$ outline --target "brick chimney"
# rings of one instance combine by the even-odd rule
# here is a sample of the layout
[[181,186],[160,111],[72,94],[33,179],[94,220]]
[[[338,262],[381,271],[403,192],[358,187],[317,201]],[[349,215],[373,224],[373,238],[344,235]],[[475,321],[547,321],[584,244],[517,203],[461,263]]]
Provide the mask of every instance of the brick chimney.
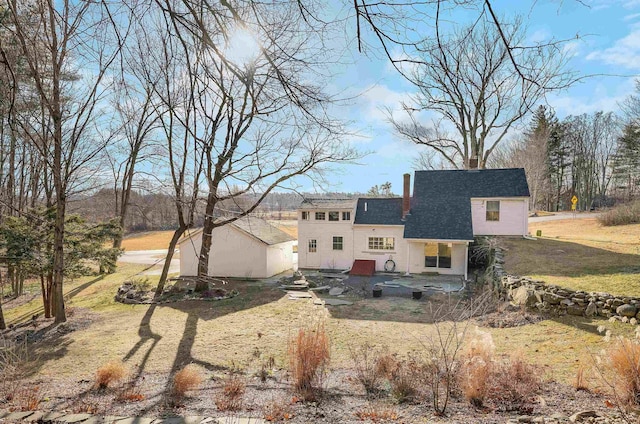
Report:
[[410,174],[406,172],[403,176],[404,180],[403,189],[402,214],[402,218],[405,219],[406,215],[408,215],[410,211]]

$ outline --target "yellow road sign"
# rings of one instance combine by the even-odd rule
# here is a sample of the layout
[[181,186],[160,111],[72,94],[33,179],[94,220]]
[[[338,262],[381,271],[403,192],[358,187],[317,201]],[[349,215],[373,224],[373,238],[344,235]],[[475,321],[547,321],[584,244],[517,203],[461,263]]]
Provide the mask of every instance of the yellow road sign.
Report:
[[[578,198],[574,195],[571,199],[572,204],[574,205],[578,202]],[[572,208],[575,209],[575,208],[576,207]]]
[[571,210],[574,211],[576,210],[576,205],[574,202],[571,206]]

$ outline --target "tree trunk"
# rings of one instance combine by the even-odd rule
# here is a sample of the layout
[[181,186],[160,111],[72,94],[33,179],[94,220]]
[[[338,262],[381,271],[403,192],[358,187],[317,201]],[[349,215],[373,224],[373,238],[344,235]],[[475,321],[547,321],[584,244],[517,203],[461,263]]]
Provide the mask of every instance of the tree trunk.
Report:
[[43,303],[44,317],[47,318],[51,318],[51,309],[50,288],[50,284],[47,278],[47,282],[45,284],[45,275],[41,273],[40,278],[42,294]]
[[[2,306],[3,294],[3,290],[0,289],[0,330],[5,330],[6,328],[6,323],[4,318]],[[2,281],[2,273],[0,269],[0,288],[4,287],[3,286]]]
[[64,222],[65,208],[63,199],[62,204],[58,203],[56,209],[56,216],[54,230],[54,236],[53,275],[53,310],[55,318],[55,323],[65,322],[66,318],[63,294],[64,264]]
[[163,292],[165,286],[170,265],[173,256],[178,242],[181,237],[184,233],[187,227],[181,227],[175,230],[169,245],[167,254],[161,275],[155,292],[155,299],[159,298]]
[[[214,228],[214,218],[213,213],[215,209],[216,200],[211,198],[215,195],[211,193],[208,196],[202,233],[202,243],[200,251],[198,266],[198,277],[204,277],[208,276],[209,266],[209,260],[210,250],[212,243],[212,232]],[[196,291],[203,291],[207,289],[207,283],[198,279]]]

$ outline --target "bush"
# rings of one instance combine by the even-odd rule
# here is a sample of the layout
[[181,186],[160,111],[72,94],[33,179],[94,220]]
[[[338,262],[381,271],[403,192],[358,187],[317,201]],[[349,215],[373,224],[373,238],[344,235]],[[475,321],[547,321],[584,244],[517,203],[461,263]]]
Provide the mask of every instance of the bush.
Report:
[[294,389],[306,400],[313,400],[330,359],[330,350],[329,341],[323,324],[318,324],[315,329],[300,329],[296,337],[289,342],[288,354],[291,374],[294,381]]
[[117,382],[123,379],[126,375],[127,371],[124,365],[121,361],[114,361],[116,360],[108,362],[99,368],[96,373],[95,383],[95,387],[99,389],[104,389],[108,387],[112,384]]
[[385,360],[389,355],[380,355],[380,351],[366,343],[358,348],[349,348],[351,358],[353,362],[356,379],[363,387],[368,395],[377,392],[379,388],[379,383],[386,374],[386,369],[389,365],[381,364],[380,359]]
[[263,417],[265,421],[274,422],[278,422],[287,421],[293,418],[294,416],[292,409],[291,403],[287,397],[282,397],[274,399],[263,406]]
[[611,367],[617,376],[615,388],[617,398],[624,403],[631,405],[640,405],[640,345],[628,339],[621,339],[610,349],[609,356]]
[[598,217],[598,221],[605,226],[611,226],[633,224],[640,223],[640,201],[636,201],[618,206],[602,214]]
[[232,375],[226,379],[223,385],[223,390],[220,396],[214,401],[219,411],[237,411],[241,409],[246,388],[246,385],[244,381],[240,376]]
[[33,411],[37,410],[39,405],[42,401],[43,397],[38,386],[33,387],[21,388],[15,392],[14,397],[14,403],[19,411]]
[[131,378],[125,383],[123,388],[118,392],[116,399],[120,402],[138,402],[144,400],[145,396],[143,395],[138,383],[137,379]]
[[487,396],[496,409],[504,411],[517,411],[523,413],[530,413],[532,409],[532,403],[534,395],[541,389],[541,381],[537,373],[536,368],[529,364],[519,357],[512,357],[502,362],[494,362],[491,368],[490,378],[488,380]]
[[418,388],[423,380],[424,372],[424,365],[412,357],[398,360],[394,363],[387,358],[383,361],[387,370],[386,377],[390,387],[390,394],[397,403],[403,403],[414,400],[418,392]]
[[188,391],[197,390],[204,380],[200,368],[193,364],[189,364],[176,373],[173,379],[173,395],[177,397],[184,397]]

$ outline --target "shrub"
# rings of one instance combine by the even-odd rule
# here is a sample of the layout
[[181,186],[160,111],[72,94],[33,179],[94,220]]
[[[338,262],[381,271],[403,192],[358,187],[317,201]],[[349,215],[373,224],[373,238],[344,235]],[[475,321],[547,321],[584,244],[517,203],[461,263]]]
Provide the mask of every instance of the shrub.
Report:
[[521,358],[516,356],[508,359],[502,362],[494,362],[491,369],[492,371],[488,383],[487,397],[493,404],[496,409],[504,411],[516,411],[524,413],[530,413],[532,409],[532,402],[534,395],[541,389],[541,381],[537,373],[536,368],[526,362]]
[[138,402],[144,400],[145,398],[140,389],[137,379],[133,378],[127,381],[124,385],[123,389],[119,392],[116,399],[120,402]]
[[633,405],[640,405],[640,345],[628,339],[621,339],[610,349],[609,356],[611,367],[617,376],[616,395],[622,402]]
[[204,380],[200,368],[193,364],[188,364],[174,375],[172,392],[175,397],[184,397],[188,391],[197,390]]
[[424,372],[423,364],[413,358],[407,358],[397,362],[396,366],[390,372],[387,377],[390,387],[390,394],[397,403],[402,403],[414,400],[417,394]]
[[281,397],[279,398],[275,398],[263,406],[263,416],[264,420],[271,422],[276,422],[287,421],[293,418],[294,416],[292,409],[291,403],[287,397]]
[[633,224],[640,223],[640,201],[636,201],[618,206],[602,214],[598,217],[598,221],[605,226],[611,226]]
[[37,410],[39,405],[42,401],[43,397],[38,386],[33,387],[21,388],[15,392],[14,397],[14,403],[19,411],[33,411]]
[[356,379],[363,387],[367,394],[375,393],[379,388],[380,381],[386,374],[387,365],[380,362],[380,359],[386,360],[387,355],[380,355],[380,351],[366,343],[358,348],[349,348],[351,358],[353,362]]
[[114,361],[116,360],[108,362],[99,368],[96,373],[95,383],[95,387],[99,389],[104,389],[108,387],[112,384],[117,382],[121,380],[125,377],[127,373],[126,369],[124,365],[121,361]]
[[241,409],[246,387],[244,380],[240,377],[235,375],[232,375],[226,379],[223,385],[223,390],[221,395],[214,401],[219,411],[236,411]]
[[314,397],[330,359],[330,350],[329,341],[323,324],[319,324],[313,329],[300,329],[296,337],[289,342],[288,354],[291,374],[294,381],[294,389],[306,400],[313,400]]

